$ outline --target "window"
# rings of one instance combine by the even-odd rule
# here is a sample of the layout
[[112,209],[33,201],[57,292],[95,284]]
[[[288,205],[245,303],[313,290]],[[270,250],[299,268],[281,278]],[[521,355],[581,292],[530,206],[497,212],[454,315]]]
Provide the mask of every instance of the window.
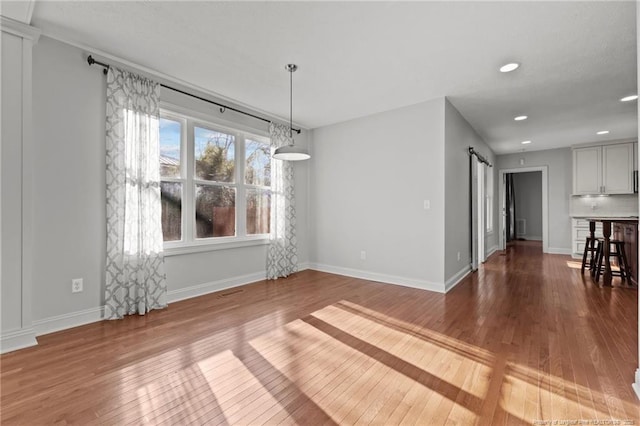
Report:
[[485,171],[485,208],[486,232],[489,233],[493,232],[493,214],[494,210],[493,201],[494,188],[493,181],[493,167],[484,167]]
[[271,151],[269,138],[203,121],[187,116],[162,110],[160,122],[160,162],[163,234],[166,248],[207,245],[223,242],[264,239],[270,230],[271,174]]

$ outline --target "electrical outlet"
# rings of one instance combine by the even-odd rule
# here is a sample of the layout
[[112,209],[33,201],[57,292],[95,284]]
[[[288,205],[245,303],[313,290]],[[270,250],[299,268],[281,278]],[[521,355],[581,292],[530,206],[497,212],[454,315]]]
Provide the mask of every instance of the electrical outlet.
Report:
[[360,255],[360,259],[362,260],[366,260],[366,251],[361,251]]
[[461,253],[459,252],[457,252],[457,260],[460,261],[461,259]]
[[83,279],[81,278],[75,278],[77,279],[72,279],[72,285],[71,289],[72,293],[76,293],[84,291],[83,290]]
[[429,210],[430,208],[430,200],[424,200],[423,205],[424,210]]

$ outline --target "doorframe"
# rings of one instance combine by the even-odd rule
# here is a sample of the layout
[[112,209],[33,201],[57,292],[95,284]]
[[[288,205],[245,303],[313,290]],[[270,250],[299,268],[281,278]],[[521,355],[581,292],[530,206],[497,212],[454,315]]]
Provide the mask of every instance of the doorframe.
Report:
[[486,202],[486,169],[488,166],[479,161],[475,157],[471,167],[471,186],[470,190],[471,208],[471,226],[470,230],[471,238],[471,270],[476,271],[480,265],[486,261],[486,220],[485,216]]
[[499,235],[499,243],[498,245],[500,250],[505,250],[506,246],[505,236],[506,220],[506,200],[505,175],[509,173],[520,173],[542,171],[542,233],[543,253],[549,253],[549,244],[548,221],[549,212],[548,207],[548,166],[533,166],[527,167],[504,169],[499,169],[499,203],[498,208],[500,212]]

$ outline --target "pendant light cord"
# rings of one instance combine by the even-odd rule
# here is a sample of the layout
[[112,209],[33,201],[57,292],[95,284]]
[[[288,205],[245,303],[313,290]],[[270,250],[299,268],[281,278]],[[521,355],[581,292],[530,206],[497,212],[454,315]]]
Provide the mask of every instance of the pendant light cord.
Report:
[[292,81],[293,69],[291,69],[289,70],[290,74],[290,137],[293,143],[292,126]]

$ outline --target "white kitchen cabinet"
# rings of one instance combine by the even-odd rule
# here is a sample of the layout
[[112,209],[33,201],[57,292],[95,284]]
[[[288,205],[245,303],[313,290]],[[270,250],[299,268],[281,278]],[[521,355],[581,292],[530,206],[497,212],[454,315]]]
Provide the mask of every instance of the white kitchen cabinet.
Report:
[[[574,218],[572,221],[572,258],[581,259],[583,254],[586,243],[586,237],[590,236],[589,223],[587,220]],[[602,237],[602,223],[596,223],[595,237]]]
[[595,146],[593,147],[577,148],[573,150],[573,193],[576,195],[591,194],[600,194],[602,185],[602,146]]
[[633,155],[633,143],[619,144],[603,146],[603,193],[608,194],[626,194],[634,192],[633,181],[633,172],[634,168]]
[[629,194],[634,192],[633,178],[634,162],[633,156],[634,150],[634,143],[623,143],[598,146],[592,146],[573,149],[573,195],[613,194]]

